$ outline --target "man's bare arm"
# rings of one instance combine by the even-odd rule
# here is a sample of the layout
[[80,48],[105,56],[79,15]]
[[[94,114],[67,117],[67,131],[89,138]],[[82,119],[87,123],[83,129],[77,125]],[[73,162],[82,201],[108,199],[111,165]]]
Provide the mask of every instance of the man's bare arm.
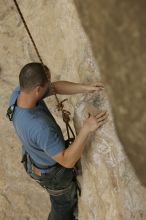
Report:
[[92,84],[85,84],[77,83],[66,81],[55,81],[57,82],[52,82],[52,86],[54,87],[56,93],[59,94],[69,95],[81,93],[97,91],[104,88],[103,84],[100,82],[99,82]]

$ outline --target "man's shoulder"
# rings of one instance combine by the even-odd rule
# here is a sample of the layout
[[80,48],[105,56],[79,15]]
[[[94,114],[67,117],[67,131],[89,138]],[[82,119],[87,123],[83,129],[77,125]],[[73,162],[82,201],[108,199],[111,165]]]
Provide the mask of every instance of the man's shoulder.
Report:
[[8,105],[10,106],[14,104],[18,95],[19,95],[20,91],[20,86],[18,86],[20,85],[16,86],[14,90],[12,92],[10,96],[9,103]]

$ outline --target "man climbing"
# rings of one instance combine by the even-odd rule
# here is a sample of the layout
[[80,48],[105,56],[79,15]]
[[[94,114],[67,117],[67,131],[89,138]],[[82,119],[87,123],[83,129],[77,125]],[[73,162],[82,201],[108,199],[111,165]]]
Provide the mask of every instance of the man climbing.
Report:
[[77,205],[77,185],[74,166],[80,158],[82,153],[88,136],[94,131],[104,124],[107,117],[107,112],[102,112],[94,116],[89,116],[85,121],[78,135],[70,146],[66,146],[65,142],[60,128],[53,117],[43,99],[54,94],[54,90],[58,94],[75,94],[85,92],[90,92],[97,91],[103,88],[102,83],[97,83],[94,85],[83,85],[83,84],[64,81],[51,82],[51,75],[48,68],[40,63],[29,63],[24,66],[20,72],[19,77],[19,85],[12,93],[9,103],[9,107],[7,113],[9,119],[13,121],[14,128],[22,144],[23,163],[26,171],[30,176],[49,192],[51,204],[51,211],[49,214],[48,220],[75,220],[75,208]]

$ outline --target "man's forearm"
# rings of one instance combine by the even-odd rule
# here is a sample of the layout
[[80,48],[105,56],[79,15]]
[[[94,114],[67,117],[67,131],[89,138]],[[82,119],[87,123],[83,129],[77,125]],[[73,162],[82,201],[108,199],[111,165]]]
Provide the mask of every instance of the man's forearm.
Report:
[[89,132],[83,127],[80,131],[74,142],[64,151],[64,160],[66,167],[70,168],[74,167],[74,166],[76,163],[80,158],[85,146],[86,142]]
[[105,122],[108,116],[106,111],[98,113],[96,116],[94,116],[90,115],[86,120],[83,125],[83,126],[80,131],[74,142],[66,149],[57,154],[52,157],[54,160],[63,166],[67,168],[72,168],[80,158],[83,151],[89,134],[94,131],[98,128],[102,126]]
[[82,85],[84,84],[77,83],[66,81],[57,81],[52,83],[55,89],[55,92],[58,94],[70,95],[74,94],[81,93],[88,91],[88,89],[87,85]]

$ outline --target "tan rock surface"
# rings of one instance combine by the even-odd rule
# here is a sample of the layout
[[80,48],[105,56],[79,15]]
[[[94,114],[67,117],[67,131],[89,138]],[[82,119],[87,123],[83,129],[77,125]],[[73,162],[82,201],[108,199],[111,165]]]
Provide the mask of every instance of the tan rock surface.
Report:
[[[104,127],[93,134],[87,145],[82,159],[83,175],[80,179],[82,186],[82,196],[79,203],[79,212],[80,220],[122,220],[146,220],[146,191],[136,176],[132,167],[126,155],[123,147],[119,141],[113,124],[113,120],[110,107],[105,91],[99,93],[71,96],[69,100],[67,108],[71,110],[77,132],[90,111],[95,113],[101,109],[107,109],[110,113],[109,119]],[[5,0],[1,2],[0,15],[0,48],[1,58],[0,65],[1,69],[0,76],[0,97],[1,95],[0,118],[0,152],[1,162],[0,171],[1,175],[0,184],[0,219],[5,220],[46,220],[50,207],[49,196],[41,187],[26,175],[20,162],[20,143],[15,134],[13,127],[6,118],[5,114],[10,93],[18,82],[18,78],[19,72],[22,66],[29,62],[38,61],[37,57],[18,14],[17,13],[12,1]],[[62,0],[50,1],[43,0],[39,1],[26,1],[19,1],[22,10],[37,44],[44,61],[49,67],[52,73],[52,80],[69,80],[77,82],[92,82],[100,79],[100,74],[96,63],[92,53],[90,44],[81,26],[73,1]],[[55,115],[63,130],[65,130],[60,115],[55,109],[55,99],[52,97],[46,100],[49,107]],[[62,100],[65,96],[60,97]]]

